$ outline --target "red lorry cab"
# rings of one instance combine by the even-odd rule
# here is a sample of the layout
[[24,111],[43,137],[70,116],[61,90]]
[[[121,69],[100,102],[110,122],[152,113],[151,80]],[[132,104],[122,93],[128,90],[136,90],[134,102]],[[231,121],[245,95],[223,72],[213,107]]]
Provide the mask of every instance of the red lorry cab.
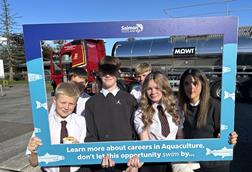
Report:
[[79,67],[84,68],[87,72],[89,85],[93,86],[92,85],[95,81],[94,73],[96,73],[98,69],[98,64],[101,59],[106,56],[104,41],[102,40],[84,39],[86,40],[76,40],[69,42],[65,44],[60,48],[60,52],[58,53],[52,52],[50,62],[50,66],[52,85],[55,91],[56,86],[63,81],[67,81],[68,76],[67,78],[68,70],[71,68]]

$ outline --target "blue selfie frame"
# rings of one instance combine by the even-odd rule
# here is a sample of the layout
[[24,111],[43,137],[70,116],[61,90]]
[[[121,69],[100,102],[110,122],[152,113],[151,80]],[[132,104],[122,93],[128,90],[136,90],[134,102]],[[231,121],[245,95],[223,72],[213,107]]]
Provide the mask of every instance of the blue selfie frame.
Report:
[[[23,26],[25,43],[26,57],[29,84],[35,134],[42,140],[43,144],[38,150],[38,157],[40,166],[78,165],[81,164],[100,164],[102,155],[107,154],[111,156],[116,163],[125,163],[134,154],[139,155],[141,161],[146,162],[203,161],[228,160],[232,160],[233,156],[233,145],[228,144],[228,136],[234,129],[234,117],[235,95],[237,47],[238,39],[238,17],[225,16],[225,17],[184,18],[178,19],[156,20],[132,21],[95,22],[83,23],[36,24],[28,24]],[[43,61],[40,43],[43,40],[59,40],[87,38],[117,38],[140,37],[170,36],[183,35],[206,35],[208,34],[223,34],[223,51],[221,113],[221,138],[215,139],[176,140],[170,141],[127,141],[101,142],[77,144],[72,144],[52,145],[50,141],[48,118],[47,102]],[[40,102],[42,106],[37,106],[36,102]]]

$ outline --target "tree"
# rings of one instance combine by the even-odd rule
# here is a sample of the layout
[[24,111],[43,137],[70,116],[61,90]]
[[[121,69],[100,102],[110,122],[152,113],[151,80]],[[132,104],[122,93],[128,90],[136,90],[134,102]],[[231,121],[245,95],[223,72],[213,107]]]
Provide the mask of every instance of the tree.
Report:
[[19,65],[20,64],[25,63],[24,44],[23,34],[22,34],[15,33],[10,35],[10,46],[11,44],[10,49],[12,53],[13,51],[12,55],[12,59],[14,60],[12,63],[13,65],[18,67]]
[[53,51],[52,47],[49,45],[44,42],[46,41],[41,41],[42,53],[44,62],[45,61],[50,61],[51,52]]
[[62,47],[65,42],[65,40],[55,40],[53,41],[56,46],[56,49],[59,51],[61,47]]
[[1,32],[3,37],[7,38],[7,43],[1,48],[2,50],[1,55],[3,59],[5,66],[9,74],[9,81],[11,81],[13,80],[15,63],[15,53],[17,49],[16,48],[15,41],[11,40],[13,39],[13,30],[17,23],[15,22],[16,16],[10,14],[10,7],[8,2],[6,1],[8,0],[2,0],[1,4],[2,12],[0,15],[0,24]]

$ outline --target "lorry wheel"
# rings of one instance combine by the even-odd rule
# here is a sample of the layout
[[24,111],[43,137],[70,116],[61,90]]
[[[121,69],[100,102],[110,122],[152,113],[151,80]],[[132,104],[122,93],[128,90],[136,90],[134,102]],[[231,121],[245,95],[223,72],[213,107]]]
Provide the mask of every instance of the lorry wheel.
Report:
[[222,92],[221,87],[221,81],[218,81],[214,83],[211,87],[211,96],[214,98],[221,99],[221,90]]

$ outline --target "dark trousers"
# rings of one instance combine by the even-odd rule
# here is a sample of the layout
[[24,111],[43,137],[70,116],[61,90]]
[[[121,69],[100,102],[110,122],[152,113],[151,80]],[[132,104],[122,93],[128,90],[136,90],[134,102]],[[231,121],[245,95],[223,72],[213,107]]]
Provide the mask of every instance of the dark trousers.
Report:
[[114,167],[110,168],[102,168],[101,165],[90,165],[89,168],[90,168],[92,172],[121,172],[125,170],[126,170],[127,166],[126,164],[116,164]]
[[139,170],[139,172],[172,172],[171,165],[170,163],[144,163],[144,164]]
[[228,166],[219,166],[221,167],[209,168],[201,168],[193,171],[198,172],[230,172],[230,167]]

